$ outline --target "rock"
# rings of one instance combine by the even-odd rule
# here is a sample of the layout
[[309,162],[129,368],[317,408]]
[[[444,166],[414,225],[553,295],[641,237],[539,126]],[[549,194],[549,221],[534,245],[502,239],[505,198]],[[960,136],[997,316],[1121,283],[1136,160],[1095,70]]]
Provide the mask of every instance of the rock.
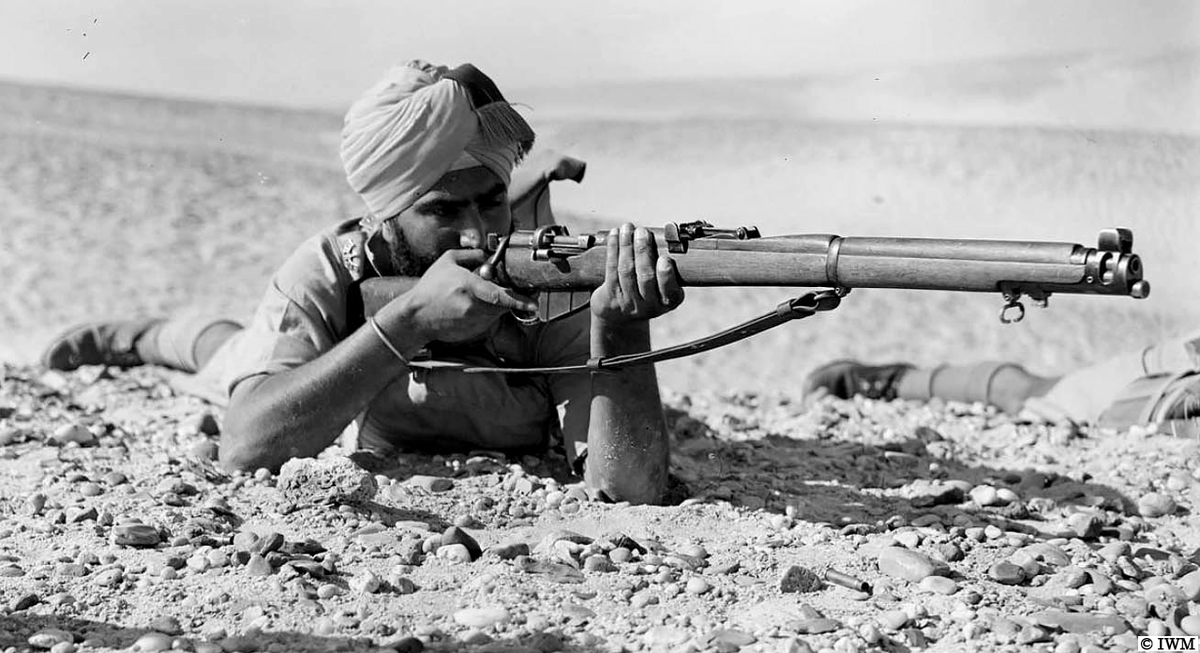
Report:
[[273,568],[262,554],[254,553],[250,557],[246,563],[245,570],[248,575],[258,577],[270,576],[273,572]]
[[1040,561],[1052,567],[1065,567],[1071,564],[1071,559],[1069,555],[1059,547],[1048,543],[1042,542],[1027,546],[1020,550],[1031,556],[1035,560]]
[[904,610],[895,609],[886,611],[880,613],[878,619],[881,626],[888,630],[894,631],[898,631],[904,627],[908,622],[910,618]]
[[1181,630],[1188,635],[1193,636],[1200,636],[1200,615],[1192,614],[1181,619],[1179,625]]
[[1200,570],[1194,570],[1180,578],[1177,582],[1180,589],[1187,600],[1193,602],[1200,602]]
[[77,507],[68,508],[65,513],[67,523],[75,524],[90,520],[96,519],[98,515],[97,509],[93,506]]
[[1096,553],[1103,559],[1111,563],[1116,563],[1119,558],[1130,555],[1131,548],[1128,542],[1123,542],[1119,541],[1110,543],[1098,549]]
[[819,590],[823,585],[821,578],[813,571],[805,567],[797,565],[792,565],[785,571],[780,580],[779,585],[780,591],[786,593],[803,593]]
[[482,554],[482,549],[476,540],[464,530],[456,526],[450,526],[442,533],[440,542],[442,546],[457,544],[464,546],[470,554],[470,560],[477,560]]
[[444,559],[456,564],[464,564],[472,562],[473,559],[469,550],[465,545],[457,544],[440,545],[436,552],[438,558]]
[[809,618],[789,622],[788,626],[800,634],[819,634],[833,632],[839,630],[842,626],[841,622],[834,619],[824,618]]
[[522,555],[529,555],[530,551],[528,544],[519,542],[492,546],[488,548],[486,552],[489,555],[493,555],[503,560],[510,560]]
[[407,484],[427,490],[427,491],[437,493],[449,491],[454,488],[454,483],[452,479],[443,477],[423,475],[414,475],[406,481]]
[[14,612],[27,609],[41,602],[40,598],[37,593],[28,592],[17,595],[8,605],[9,612]]
[[602,554],[588,556],[583,563],[583,571],[591,573],[607,573],[617,571],[616,567],[608,557]]
[[997,490],[996,488],[990,485],[978,485],[971,489],[969,495],[972,501],[981,506],[987,507],[996,505],[1000,503]]
[[50,439],[52,443],[59,445],[65,445],[71,443],[82,445],[90,444],[94,442],[96,438],[92,431],[82,424],[76,423],[70,423],[59,427],[51,434]]
[[416,637],[408,636],[386,645],[385,649],[390,649],[398,653],[421,653],[425,647],[424,643]]
[[1187,605],[1187,601],[1182,590],[1169,583],[1162,583],[1145,590],[1143,596],[1155,616],[1166,621],[1173,622],[1176,610]]
[[731,653],[756,642],[757,638],[750,634],[740,630],[720,628],[712,631],[703,638],[705,647],[715,647],[719,653]]
[[159,531],[151,525],[132,523],[130,524],[122,524],[114,526],[112,530],[112,540],[115,545],[138,547],[155,547],[162,541]]
[[280,470],[276,486],[288,501],[300,505],[345,504],[362,504],[374,499],[378,488],[374,475],[345,457],[337,456],[323,459],[295,458],[285,463]]
[[1137,503],[1139,514],[1144,517],[1151,518],[1164,516],[1173,514],[1177,508],[1175,501],[1169,496],[1165,494],[1157,492],[1151,492],[1139,497]]
[[650,648],[667,648],[680,645],[686,642],[690,637],[690,633],[683,629],[666,626],[655,626],[646,631],[642,638],[645,645]]
[[282,534],[275,532],[270,532],[263,536],[253,540],[247,550],[253,554],[257,554],[266,555],[281,549],[285,542],[285,538]]
[[1068,566],[1059,571],[1053,578],[1054,582],[1071,589],[1076,589],[1090,582],[1089,576],[1085,570],[1076,566]]
[[943,543],[935,546],[935,551],[944,562],[956,562],[961,560],[966,556],[961,548],[955,544],[951,543]]
[[701,595],[706,593],[711,589],[711,585],[704,579],[699,577],[692,577],[686,582],[685,591],[690,594],[697,595]]
[[1024,569],[1017,565],[1007,561],[1001,561],[992,565],[989,570],[988,574],[991,579],[1002,584],[1009,585],[1018,585],[1022,583],[1026,580],[1027,575]]
[[453,620],[458,624],[469,627],[483,629],[493,625],[508,623],[510,615],[507,609],[501,606],[492,606],[488,607],[466,608],[453,612]]
[[1091,540],[1098,537],[1103,527],[1102,523],[1096,515],[1089,513],[1073,513],[1067,520],[1067,527],[1080,538],[1086,540]]
[[926,591],[946,595],[954,595],[958,590],[958,584],[952,579],[942,576],[928,576],[920,581],[919,587]]
[[173,638],[165,634],[156,632],[151,632],[143,635],[134,643],[131,650],[137,653],[158,653],[171,650]]
[[1102,615],[1086,613],[1078,613],[1053,610],[1031,614],[1029,618],[1038,625],[1071,633],[1090,633],[1094,632],[1119,634],[1129,630],[1129,625],[1124,619],[1116,615]]
[[64,630],[52,628],[45,628],[36,632],[28,638],[27,642],[35,648],[48,649],[60,643],[67,642],[73,643],[74,639],[72,634]]
[[225,653],[252,653],[260,648],[257,638],[249,635],[235,635],[225,637],[220,640],[219,645]]
[[944,574],[948,569],[934,561],[923,553],[898,547],[885,547],[880,552],[877,559],[877,564],[880,572],[893,577],[915,582],[919,582],[928,576]]
[[1020,630],[1015,639],[1018,645],[1026,646],[1036,643],[1051,641],[1050,633],[1045,629],[1037,626],[1027,625]]

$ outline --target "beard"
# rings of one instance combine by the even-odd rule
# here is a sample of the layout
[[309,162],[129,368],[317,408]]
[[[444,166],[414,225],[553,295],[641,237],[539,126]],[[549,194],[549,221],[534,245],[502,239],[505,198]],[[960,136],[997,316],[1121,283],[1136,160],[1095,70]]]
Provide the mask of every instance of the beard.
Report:
[[430,268],[440,255],[434,255],[422,254],[414,250],[401,229],[390,222],[385,224],[384,228],[387,232],[386,240],[389,245],[389,262],[395,275],[408,277],[421,277]]

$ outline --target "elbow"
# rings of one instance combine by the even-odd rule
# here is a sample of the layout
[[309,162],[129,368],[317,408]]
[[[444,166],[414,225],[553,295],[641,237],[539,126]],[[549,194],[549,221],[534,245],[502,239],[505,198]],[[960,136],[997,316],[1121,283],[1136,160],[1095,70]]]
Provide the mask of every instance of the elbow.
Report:
[[224,471],[251,473],[263,467],[275,473],[286,459],[279,459],[278,452],[273,450],[269,445],[271,434],[264,425],[259,425],[253,417],[231,405],[221,439],[219,450],[219,462]]

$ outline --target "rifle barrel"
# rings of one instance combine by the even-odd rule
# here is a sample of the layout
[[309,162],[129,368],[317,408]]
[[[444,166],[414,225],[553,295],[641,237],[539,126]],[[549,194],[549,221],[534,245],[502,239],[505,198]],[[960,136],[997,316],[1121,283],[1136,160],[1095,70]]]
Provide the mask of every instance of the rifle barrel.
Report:
[[[689,241],[685,252],[669,254],[675,261],[680,280],[685,286],[772,286],[850,288],[894,288],[1027,294],[1035,299],[1058,293],[1146,296],[1150,287],[1143,279],[1140,257],[1127,250],[1103,249],[1062,242],[909,238],[843,237],[826,234],[809,234],[746,239],[700,238]],[[513,287],[532,290],[582,290],[598,287],[604,279],[606,250],[602,233],[591,247],[570,251],[539,250],[531,232],[514,233],[504,257],[504,267]],[[669,248],[661,230],[653,230],[660,253]]]

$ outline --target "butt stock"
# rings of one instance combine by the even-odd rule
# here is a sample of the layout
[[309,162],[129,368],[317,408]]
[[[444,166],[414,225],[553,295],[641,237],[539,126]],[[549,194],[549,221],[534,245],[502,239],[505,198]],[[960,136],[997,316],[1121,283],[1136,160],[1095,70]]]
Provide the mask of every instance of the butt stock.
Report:
[[[1133,233],[1125,228],[1101,231],[1096,248],[1063,242],[911,238],[847,237],[824,234],[760,237],[756,228],[718,229],[702,221],[652,229],[659,252],[670,252],[685,286],[767,286],[848,289],[885,288],[1001,293],[1005,303],[1000,316],[1005,323],[1018,321],[1024,316],[1023,295],[1043,306],[1054,293],[1128,296],[1142,299],[1150,293],[1139,256],[1132,252]],[[518,231],[504,237],[489,236],[490,257],[486,274],[503,284],[526,291],[540,291],[543,305],[538,317],[546,321],[577,310],[584,298],[579,295],[603,283],[605,263],[604,233],[575,236],[559,224],[532,231]]]

